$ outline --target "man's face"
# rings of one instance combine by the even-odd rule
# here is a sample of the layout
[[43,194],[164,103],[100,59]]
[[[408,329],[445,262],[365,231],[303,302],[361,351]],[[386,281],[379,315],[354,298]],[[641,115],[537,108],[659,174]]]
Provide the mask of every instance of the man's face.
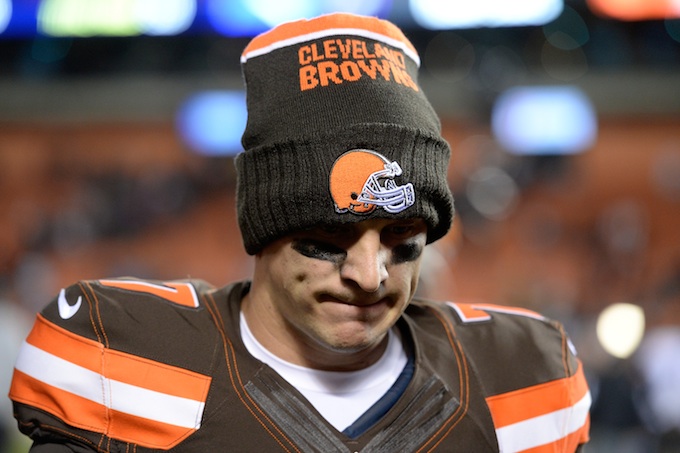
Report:
[[408,304],[416,289],[422,255],[426,240],[426,224],[420,219],[398,220],[372,219],[352,224],[316,228],[291,235],[268,246],[259,256],[255,276],[264,292],[254,287],[250,298],[261,300],[252,303],[259,306],[261,316],[257,317],[261,327],[253,330],[262,342],[262,331],[274,344],[264,341],[265,346],[284,359],[308,366],[334,368],[333,363],[341,370],[356,357],[379,348],[387,332],[394,324]]

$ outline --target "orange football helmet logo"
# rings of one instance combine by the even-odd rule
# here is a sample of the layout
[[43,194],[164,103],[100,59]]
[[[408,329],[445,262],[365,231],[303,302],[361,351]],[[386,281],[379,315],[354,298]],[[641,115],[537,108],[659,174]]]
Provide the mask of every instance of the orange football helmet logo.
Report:
[[335,162],[330,173],[330,192],[335,204],[335,208],[338,213],[351,212],[357,214],[367,214],[380,207],[391,213],[398,213],[414,204],[415,200],[415,193],[412,184],[398,185],[393,179],[402,174],[402,169],[396,161],[390,162],[382,155],[370,150],[351,150],[341,155]]

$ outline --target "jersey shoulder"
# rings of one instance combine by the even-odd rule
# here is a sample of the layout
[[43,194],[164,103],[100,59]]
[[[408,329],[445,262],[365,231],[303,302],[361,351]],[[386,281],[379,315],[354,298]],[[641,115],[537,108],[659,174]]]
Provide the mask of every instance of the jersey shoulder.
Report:
[[214,322],[207,307],[215,290],[212,286],[200,280],[185,280],[163,281],[127,278],[82,281],[63,289],[42,311],[37,317],[36,326],[45,325],[52,331],[84,341],[94,342],[104,348],[172,364],[193,363],[194,346],[214,341]]
[[209,309],[212,287],[203,282],[190,280],[165,282],[125,278],[121,279],[82,281],[61,290],[55,299],[40,313],[18,356],[10,391],[20,425],[25,434],[42,436],[47,432],[70,433],[69,437],[96,445],[96,439],[105,436],[153,448],[167,449],[195,431],[200,424],[213,377],[219,335]]
[[432,313],[451,335],[463,358],[460,362],[466,373],[479,384],[495,425],[501,451],[530,451],[537,447],[576,452],[579,446],[588,441],[590,394],[581,364],[562,325],[536,312],[523,308],[480,303],[476,304],[421,302],[420,309],[425,313]]
[[164,323],[158,321],[172,322],[168,314],[174,312],[201,312],[204,308],[205,298],[214,288],[201,280],[180,280],[163,282],[155,280],[145,280],[133,278],[107,279],[80,281],[59,291],[58,295],[41,311],[40,316],[52,323],[76,334],[106,343],[105,333],[108,328],[121,325],[128,325],[146,329],[163,328]]
[[[443,322],[449,322],[456,338],[472,365],[489,386],[489,391],[502,393],[506,391],[575,375],[579,366],[576,351],[561,323],[529,309],[518,307],[481,303],[466,303],[419,301],[420,306],[436,311]],[[516,382],[509,378],[518,375]],[[501,374],[498,370],[506,370]]]

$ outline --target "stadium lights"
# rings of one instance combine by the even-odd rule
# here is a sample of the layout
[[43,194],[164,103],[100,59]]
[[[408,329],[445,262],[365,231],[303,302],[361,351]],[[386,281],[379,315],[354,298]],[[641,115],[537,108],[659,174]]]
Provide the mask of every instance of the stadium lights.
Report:
[[246,112],[245,93],[241,91],[214,90],[199,92],[193,95],[184,102],[179,111],[176,118],[177,129],[181,137],[191,150],[201,155],[216,156],[233,156],[242,150],[241,141],[241,136],[246,124]]
[[193,23],[197,9],[196,0],[43,0],[39,5],[37,12],[37,30],[45,35],[61,37],[65,36],[76,37],[106,36],[167,35],[176,35],[186,30]]
[[581,90],[572,86],[528,86],[511,88],[499,96],[493,107],[491,123],[494,137],[505,149],[512,153],[533,155],[546,154],[553,155],[578,153],[586,150],[594,144],[597,134],[597,117],[591,102]]
[[501,27],[543,25],[557,18],[564,8],[563,0],[525,0],[520,2],[503,0],[479,0],[472,2],[464,0],[454,0],[443,2],[436,0],[410,0],[409,5],[412,16],[419,25],[428,29],[461,29],[483,27]]

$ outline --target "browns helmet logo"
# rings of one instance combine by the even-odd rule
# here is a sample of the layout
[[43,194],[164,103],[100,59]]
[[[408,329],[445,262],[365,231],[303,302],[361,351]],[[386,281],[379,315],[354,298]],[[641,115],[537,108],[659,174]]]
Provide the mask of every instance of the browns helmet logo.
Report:
[[357,214],[369,214],[379,207],[390,213],[398,213],[414,204],[415,200],[415,193],[412,184],[398,185],[393,179],[402,174],[402,169],[396,161],[391,162],[382,155],[370,150],[351,150],[340,156],[335,162],[330,173],[330,192],[335,204],[335,208],[338,213],[351,212]]

